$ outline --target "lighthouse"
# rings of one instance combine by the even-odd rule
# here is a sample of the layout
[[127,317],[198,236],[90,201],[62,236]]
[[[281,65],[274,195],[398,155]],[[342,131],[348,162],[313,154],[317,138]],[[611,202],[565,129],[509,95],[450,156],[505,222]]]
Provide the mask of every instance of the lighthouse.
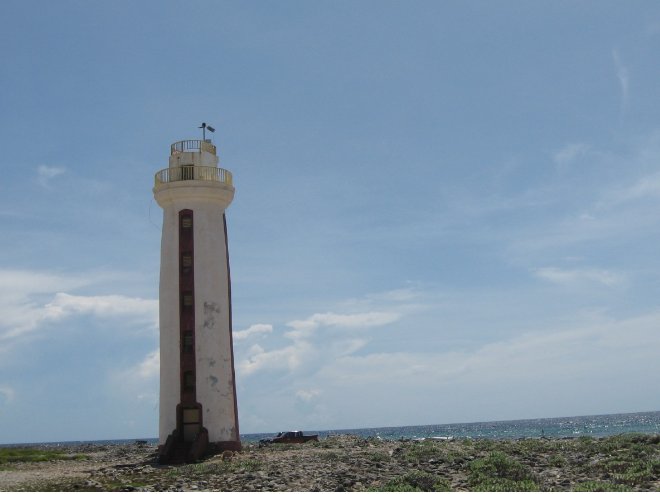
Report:
[[235,190],[231,173],[219,167],[215,145],[205,136],[206,124],[204,124],[204,139],[176,141],[170,148],[169,167],[156,173],[153,191],[156,201],[163,210],[159,296],[160,346],[159,457],[163,463],[178,463],[196,460],[209,451],[237,450],[241,448],[239,433],[232,336],[231,287],[225,210],[233,200]]

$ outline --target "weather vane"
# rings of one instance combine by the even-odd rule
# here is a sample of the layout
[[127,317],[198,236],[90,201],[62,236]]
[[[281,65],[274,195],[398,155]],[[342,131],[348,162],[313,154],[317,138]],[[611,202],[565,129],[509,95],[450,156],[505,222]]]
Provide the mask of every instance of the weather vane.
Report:
[[211,132],[215,132],[215,130],[212,126],[207,124],[208,123],[203,122],[199,128],[201,128],[203,131],[203,138],[204,142],[206,140],[205,133],[207,129]]

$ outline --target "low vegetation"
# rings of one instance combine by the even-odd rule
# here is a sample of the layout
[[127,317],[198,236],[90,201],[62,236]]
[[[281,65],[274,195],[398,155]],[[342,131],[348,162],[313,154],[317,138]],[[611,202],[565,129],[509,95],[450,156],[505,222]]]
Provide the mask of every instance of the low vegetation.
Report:
[[419,471],[413,471],[404,475],[396,477],[381,485],[374,486],[370,490],[374,491],[389,492],[447,492],[452,491],[450,482],[447,480],[435,475]]
[[203,462],[171,467],[167,472],[167,476],[171,478],[177,478],[184,477],[193,479],[202,478],[209,475],[218,475],[232,473],[238,473],[253,472],[259,470],[262,465],[261,461],[250,459],[238,459],[234,461],[223,461]]
[[508,492],[513,491],[538,491],[539,487],[533,474],[531,468],[527,466],[499,451],[489,453],[487,457],[474,461],[469,464],[469,474],[468,479],[471,489],[475,491]]
[[[82,472],[94,472],[91,476],[61,477],[35,484],[14,486],[11,490],[118,491],[136,490],[157,491],[177,490],[262,491],[378,491],[393,492],[464,491],[572,491],[579,492],[660,491],[660,435],[625,434],[606,438],[493,440],[473,439],[416,441],[412,440],[386,441],[345,436],[338,436],[307,444],[263,447],[246,444],[242,453],[216,456],[195,464],[172,466],[157,465],[155,448],[94,450],[95,459],[85,464]],[[13,448],[0,450],[0,465],[15,465],[27,472],[31,471],[28,462],[47,462],[55,472],[68,470],[60,460],[79,458],[71,451]],[[98,468],[99,454],[107,466]]]
[[62,450],[52,449],[44,449],[20,447],[5,447],[0,449],[0,468],[5,467],[13,463],[22,462],[42,462],[58,460],[75,460],[84,459],[85,455],[75,454],[69,454]]

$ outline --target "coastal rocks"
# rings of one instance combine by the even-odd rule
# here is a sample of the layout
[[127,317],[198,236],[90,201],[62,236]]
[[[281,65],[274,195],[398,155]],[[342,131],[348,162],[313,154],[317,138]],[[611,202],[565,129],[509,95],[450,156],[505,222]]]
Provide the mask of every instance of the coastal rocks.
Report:
[[[260,448],[246,443],[242,452],[232,455],[217,455],[195,464],[171,466],[158,465],[154,447],[140,444],[118,446],[85,446],[83,456],[76,460],[48,462],[39,465],[21,464],[12,472],[0,472],[0,488],[7,490],[117,491],[359,491],[393,489],[403,490],[416,488],[463,491],[476,491],[503,484],[501,478],[490,478],[484,462],[496,459],[503,468],[502,476],[512,475],[511,482],[530,482],[540,490],[601,489],[660,490],[660,442],[653,436],[632,439],[623,437],[589,441],[571,439],[511,441],[455,440],[449,441],[387,441],[335,435],[317,442],[298,445],[272,445]],[[526,473],[521,481],[520,472]]]

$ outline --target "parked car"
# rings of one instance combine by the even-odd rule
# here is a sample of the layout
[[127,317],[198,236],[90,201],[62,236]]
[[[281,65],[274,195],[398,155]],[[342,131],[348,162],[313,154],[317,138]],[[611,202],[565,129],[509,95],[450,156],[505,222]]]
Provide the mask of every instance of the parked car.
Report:
[[265,439],[260,440],[260,444],[283,443],[304,443],[310,441],[318,441],[318,435],[304,435],[302,431],[290,431],[286,432],[280,432],[275,436],[271,438]]

